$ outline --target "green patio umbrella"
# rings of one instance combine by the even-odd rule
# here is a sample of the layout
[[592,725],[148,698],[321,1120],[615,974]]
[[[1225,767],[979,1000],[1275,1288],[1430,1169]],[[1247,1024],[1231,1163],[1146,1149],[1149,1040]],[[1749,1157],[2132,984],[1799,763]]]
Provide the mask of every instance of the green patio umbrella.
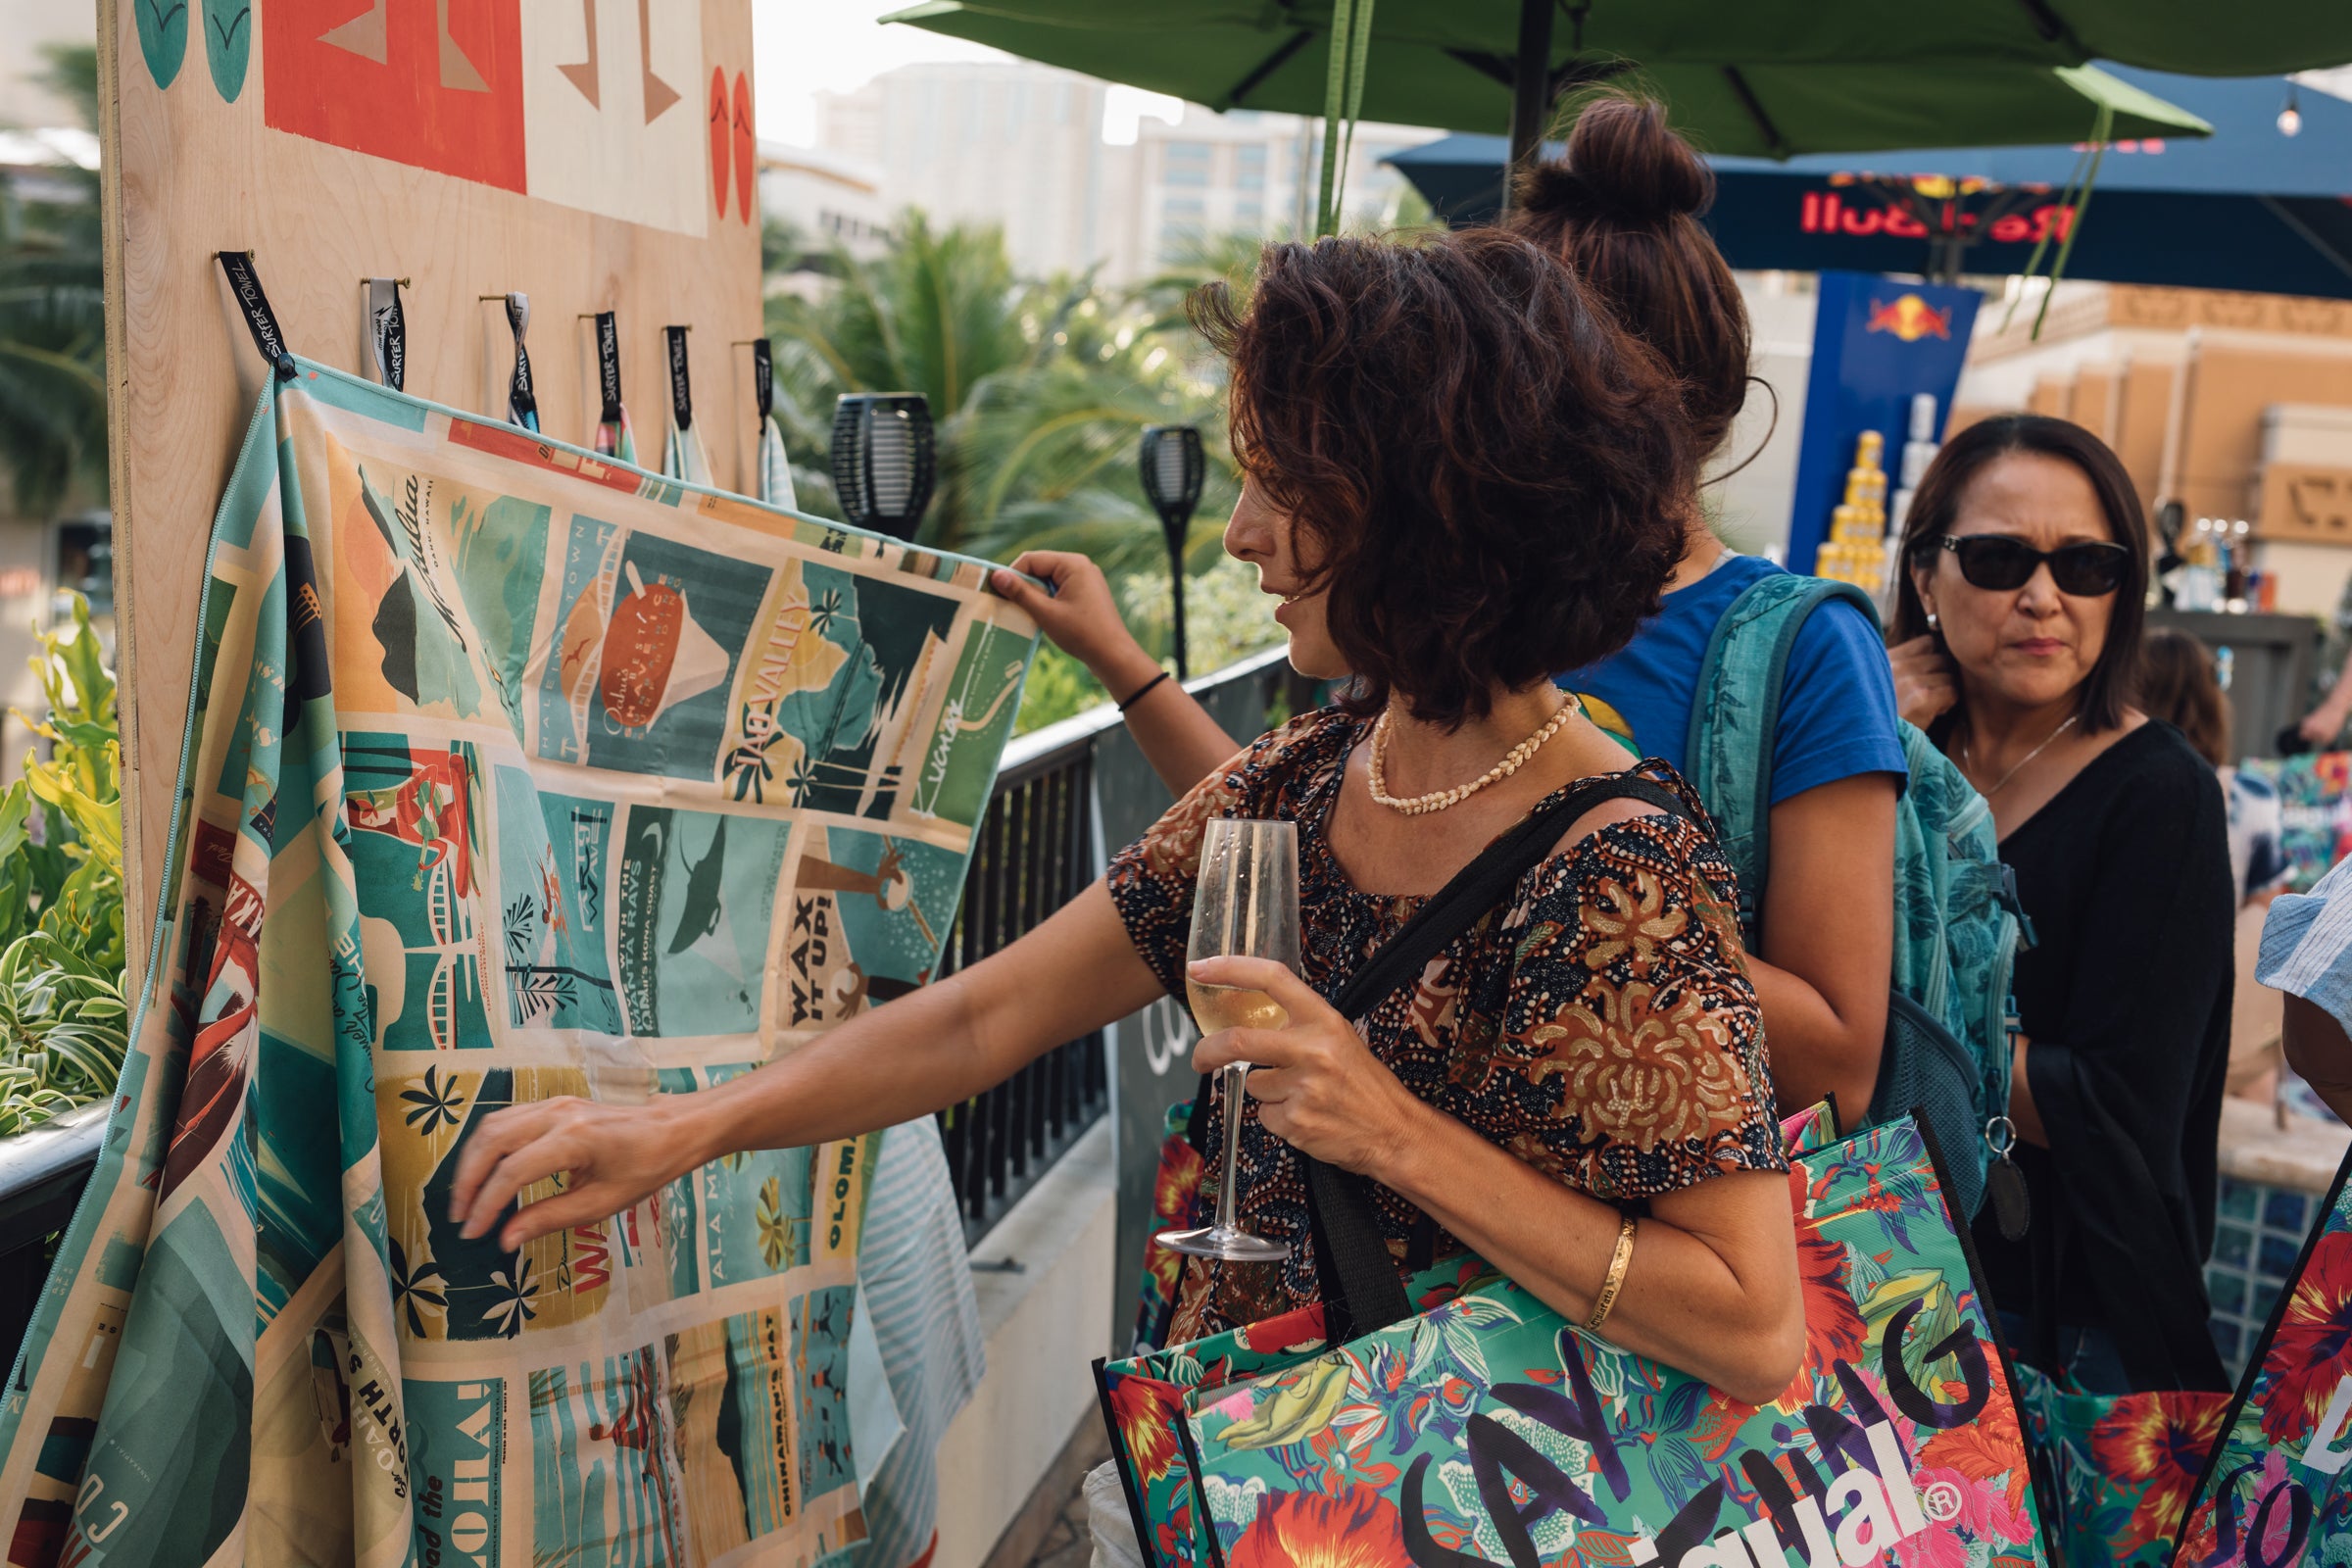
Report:
[[[1740,7],[1715,0],[1611,0],[1631,16],[1680,15],[1686,36],[1643,24],[1638,64],[1594,49],[1601,14],[1589,13],[1583,52],[1563,26],[1551,69],[1514,122],[1519,0],[1378,0],[1359,111],[1365,120],[1490,133],[1511,127],[1516,145],[1531,146],[1556,96],[1586,81],[1637,80],[1666,100],[1674,122],[1713,154],[1773,157],[1915,146],[2043,144],[2082,139],[2101,104],[2113,110],[2113,137],[2204,135],[2204,122],[2099,70],[2066,61],[2039,63],[2022,46],[2009,59],[1956,51],[1930,59],[1886,35],[1908,26],[1875,5],[1876,32],[1852,35],[1844,58],[1830,58],[1827,27],[1795,24],[1806,17],[1852,14],[1836,0]],[[1330,5],[1256,3],[1251,0],[1136,0],[1110,7],[1094,0],[934,0],[883,19],[991,45],[1019,56],[1220,109],[1245,108],[1322,116],[1327,104]],[[1795,40],[1754,21],[1758,15],[1788,21]],[[1696,25],[1699,12],[1722,15],[1722,27]],[[1544,0],[1529,0],[1542,21],[1555,14]],[[1945,7],[1972,16],[1984,6]]]

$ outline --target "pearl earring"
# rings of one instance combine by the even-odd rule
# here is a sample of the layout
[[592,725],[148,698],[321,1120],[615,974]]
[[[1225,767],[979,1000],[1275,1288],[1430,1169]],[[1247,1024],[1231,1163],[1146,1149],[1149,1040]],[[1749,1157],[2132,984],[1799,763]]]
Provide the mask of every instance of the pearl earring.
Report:
[[1939,618],[1935,612],[1929,611],[1926,615],[1926,623],[1931,633],[1939,629]]

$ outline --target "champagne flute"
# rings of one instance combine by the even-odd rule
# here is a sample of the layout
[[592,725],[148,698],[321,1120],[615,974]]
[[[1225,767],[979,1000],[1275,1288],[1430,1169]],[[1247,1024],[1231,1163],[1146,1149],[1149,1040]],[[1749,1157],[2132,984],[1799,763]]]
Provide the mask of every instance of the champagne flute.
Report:
[[[1190,960],[1231,956],[1271,958],[1298,972],[1299,963],[1297,830],[1293,822],[1219,818],[1205,824],[1188,955]],[[1237,1168],[1248,1063],[1232,1063],[1222,1069],[1223,1163],[1215,1222],[1209,1226],[1160,1233],[1158,1244],[1180,1253],[1236,1261],[1275,1261],[1291,1255],[1288,1244],[1260,1238],[1241,1228],[1237,1219]],[[1207,984],[1187,978],[1188,1003],[1203,1035],[1231,1028],[1280,1028],[1288,1025],[1287,1011],[1262,990]]]

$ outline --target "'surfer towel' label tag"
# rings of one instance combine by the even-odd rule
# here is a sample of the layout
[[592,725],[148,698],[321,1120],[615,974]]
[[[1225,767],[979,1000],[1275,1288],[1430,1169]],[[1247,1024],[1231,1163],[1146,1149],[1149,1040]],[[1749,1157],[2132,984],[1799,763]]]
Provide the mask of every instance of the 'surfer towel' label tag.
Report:
[[683,325],[669,325],[664,328],[667,345],[668,368],[675,422],[681,430],[690,428],[692,421],[692,405],[687,343],[688,328]]
[[377,375],[382,384],[397,391],[405,387],[405,317],[398,278],[378,278],[367,279],[370,338]]
[[510,419],[534,430],[538,428],[537,414],[531,368],[524,341],[529,318],[528,295],[511,291],[505,298],[506,315],[514,340],[514,358],[510,386]]
[[601,407],[600,421],[607,424],[617,424],[622,416],[620,379],[615,312],[608,311],[595,315],[595,325],[599,371]]
[[223,251],[217,254],[260,353],[272,367],[278,380],[293,380],[298,370],[262,287],[250,257],[240,251]]

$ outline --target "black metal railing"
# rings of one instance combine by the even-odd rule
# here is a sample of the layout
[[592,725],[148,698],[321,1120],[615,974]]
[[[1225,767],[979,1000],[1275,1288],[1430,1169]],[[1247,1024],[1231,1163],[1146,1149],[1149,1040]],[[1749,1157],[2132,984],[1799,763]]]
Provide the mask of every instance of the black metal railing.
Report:
[[[1086,887],[1098,873],[1093,796],[1094,727],[1065,740],[1049,731],[1009,754],[981,825],[944,969],[951,973],[998,951],[1026,934]],[[1109,1084],[1102,1035],[1097,1032],[1057,1047],[998,1086],[940,1113],[941,1132],[968,1241],[975,1242],[1107,1107]]]
[[0,1361],[12,1365],[49,1272],[52,1253],[85,1188],[103,1140],[107,1107],[102,1102],[72,1111],[32,1131],[0,1141]]

